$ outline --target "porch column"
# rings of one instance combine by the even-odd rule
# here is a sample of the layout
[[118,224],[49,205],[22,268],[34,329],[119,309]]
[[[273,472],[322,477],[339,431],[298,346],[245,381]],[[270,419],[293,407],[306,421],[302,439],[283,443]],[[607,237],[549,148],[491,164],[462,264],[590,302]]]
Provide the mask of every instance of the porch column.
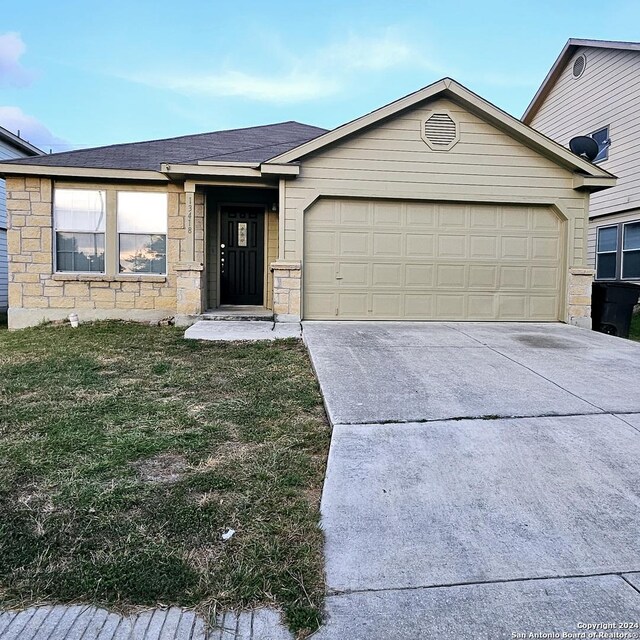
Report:
[[283,322],[299,322],[301,318],[301,261],[287,261],[279,260],[271,264],[271,268],[273,272],[273,310],[276,321]]
[[195,229],[195,183],[187,181],[184,186],[186,202],[185,205],[185,237],[182,258],[185,262],[193,262],[195,259],[195,240],[196,236]]
[[181,262],[175,266],[176,274],[176,287],[177,291],[175,324],[178,326],[187,326],[195,322],[204,309],[204,285],[203,281],[204,269],[202,263],[192,262]]
[[568,276],[567,299],[567,323],[588,329],[592,328],[591,313],[592,285],[594,273],[592,269],[580,267],[570,267]]

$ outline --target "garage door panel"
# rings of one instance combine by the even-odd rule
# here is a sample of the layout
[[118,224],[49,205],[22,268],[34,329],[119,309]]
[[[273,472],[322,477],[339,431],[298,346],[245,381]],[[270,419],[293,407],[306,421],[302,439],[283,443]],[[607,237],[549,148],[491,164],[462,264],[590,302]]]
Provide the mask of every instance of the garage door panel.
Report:
[[339,213],[338,217],[341,225],[371,225],[370,214],[371,205],[366,202],[360,202],[355,200],[350,202],[348,207],[340,206],[339,209]]
[[445,264],[436,266],[436,287],[440,289],[445,288],[465,289],[467,286],[467,280],[466,276],[467,270],[467,265],[459,265]]
[[531,287],[537,289],[546,289],[557,290],[560,282],[560,273],[559,268],[553,267],[533,266],[531,269]]
[[435,235],[431,234],[418,234],[410,232],[407,232],[406,237],[406,253],[407,257],[419,257],[432,258],[434,257]]
[[498,274],[498,267],[491,265],[472,265],[470,268],[468,288],[475,289],[494,290],[497,288]]
[[440,258],[464,258],[466,255],[466,237],[462,235],[439,235],[437,244],[438,250],[436,255]]
[[545,259],[553,259],[558,253],[558,238],[534,238],[532,240],[532,257],[534,260]]
[[469,315],[479,320],[494,320],[498,319],[498,315],[496,311],[496,306],[497,296],[493,293],[470,293],[467,298],[468,309],[467,310]]
[[404,303],[404,313],[405,317],[414,319],[419,318],[434,318],[434,295],[429,293],[406,293]]
[[373,233],[373,254],[375,257],[379,256],[402,257],[403,253],[403,236],[399,233]]
[[439,209],[438,226],[443,229],[456,228],[464,229],[468,226],[467,215],[467,207],[463,205],[441,205]]
[[437,204],[427,203],[409,203],[404,205],[404,207],[406,214],[406,223],[409,227],[418,229],[420,228],[431,229],[435,229],[437,225],[436,212]]
[[350,286],[351,287],[368,288],[371,283],[369,275],[371,268],[369,263],[361,263],[341,262],[339,265],[338,272],[341,279],[339,283],[340,287]]
[[369,293],[344,292],[340,291],[338,295],[338,307],[340,315],[344,315],[345,317],[356,318],[367,317],[369,314]]
[[402,319],[404,315],[403,308],[403,295],[390,293],[373,293],[371,296],[371,309],[373,317],[384,317],[392,319]]
[[305,213],[304,297],[304,318],[311,319],[501,320],[558,320],[563,269],[562,240],[564,229],[558,216],[548,208],[539,207],[407,202],[337,200],[320,201]]
[[519,207],[503,206],[501,212],[501,228],[508,229],[513,229],[528,230],[530,222],[530,214],[526,207]]
[[397,205],[389,203],[375,203],[373,209],[373,225],[392,226],[397,227],[402,224],[402,210]]
[[329,262],[312,261],[310,259],[306,266],[308,273],[307,275],[310,281],[313,281],[316,285],[321,287],[323,286],[334,287],[336,280],[337,266],[333,261]]
[[470,224],[473,229],[490,229],[494,230],[498,229],[499,221],[499,213],[496,209],[483,206],[480,207],[470,206]]
[[347,232],[343,231],[339,233],[339,255],[344,256],[369,256],[369,234],[365,232]]
[[554,313],[556,308],[556,297],[552,295],[547,296],[539,296],[531,297],[529,301],[529,316],[534,320],[538,319],[543,320],[547,319],[550,315]]
[[386,287],[390,286],[400,288],[404,286],[403,268],[402,264],[386,264],[374,263],[372,266],[372,283],[374,287]]
[[525,266],[502,266],[500,269],[500,276],[499,285],[500,289],[527,289],[527,275],[529,268]]
[[504,259],[529,260],[529,238],[526,236],[503,236],[501,239],[501,249],[500,258]]
[[309,258],[313,258],[319,256],[327,256],[332,257],[336,255],[337,249],[337,232],[318,229],[308,235],[308,242],[306,243],[305,250]]
[[444,320],[452,318],[461,318],[466,316],[465,311],[465,301],[463,296],[451,294],[441,294],[437,293],[435,296],[435,318],[437,319]]
[[498,238],[495,236],[472,236],[470,239],[470,258],[487,259],[497,259],[498,255]]

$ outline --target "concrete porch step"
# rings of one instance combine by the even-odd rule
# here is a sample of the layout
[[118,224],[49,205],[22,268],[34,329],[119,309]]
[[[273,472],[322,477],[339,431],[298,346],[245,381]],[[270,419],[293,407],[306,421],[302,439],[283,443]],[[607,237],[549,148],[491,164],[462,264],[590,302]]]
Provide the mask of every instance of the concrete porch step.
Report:
[[302,332],[300,323],[261,322],[241,321],[198,321],[185,331],[184,338],[189,339],[219,341],[256,341],[292,338],[301,338]]
[[200,319],[205,321],[274,321],[274,315],[272,311],[261,306],[233,306],[229,305],[206,311],[205,313],[201,314]]

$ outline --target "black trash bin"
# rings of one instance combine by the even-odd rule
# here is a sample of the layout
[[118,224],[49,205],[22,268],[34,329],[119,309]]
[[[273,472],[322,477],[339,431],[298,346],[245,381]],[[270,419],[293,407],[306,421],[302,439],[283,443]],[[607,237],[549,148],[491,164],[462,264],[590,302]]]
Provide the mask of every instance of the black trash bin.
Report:
[[592,289],[592,326],[594,330],[621,337],[628,338],[634,306],[638,303],[640,292],[640,286],[632,283],[612,282],[594,282]]

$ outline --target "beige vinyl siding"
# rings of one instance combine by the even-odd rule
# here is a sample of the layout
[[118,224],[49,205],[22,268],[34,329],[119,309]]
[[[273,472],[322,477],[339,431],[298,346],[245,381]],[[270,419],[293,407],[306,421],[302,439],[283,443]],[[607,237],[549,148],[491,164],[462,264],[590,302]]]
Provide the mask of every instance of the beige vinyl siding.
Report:
[[591,220],[588,227],[587,248],[587,263],[589,267],[595,269],[596,253],[596,235],[598,227],[611,225],[628,222],[640,222],[640,209],[637,209],[619,214],[596,218]]
[[[303,160],[299,178],[287,183],[284,229],[284,259],[303,260],[303,213],[319,195],[454,201],[476,201],[533,204],[558,204],[569,220],[569,250],[567,254],[570,266],[583,266],[585,258],[585,235],[587,195],[573,190],[573,174],[450,100],[441,98],[392,118]],[[432,151],[420,136],[422,122],[433,110],[446,109],[456,120],[460,129],[460,141],[448,151]]]
[[[637,141],[640,135],[640,52],[601,48],[580,47],[569,61],[531,123],[534,128],[563,145],[567,146],[570,139],[578,135],[587,135],[608,125],[612,143],[607,160],[600,162],[599,166],[619,177],[617,186],[591,195],[590,216],[593,217],[640,206],[640,154]],[[583,75],[577,79],[573,77],[572,70],[574,59],[581,54],[586,55],[587,63]]]

